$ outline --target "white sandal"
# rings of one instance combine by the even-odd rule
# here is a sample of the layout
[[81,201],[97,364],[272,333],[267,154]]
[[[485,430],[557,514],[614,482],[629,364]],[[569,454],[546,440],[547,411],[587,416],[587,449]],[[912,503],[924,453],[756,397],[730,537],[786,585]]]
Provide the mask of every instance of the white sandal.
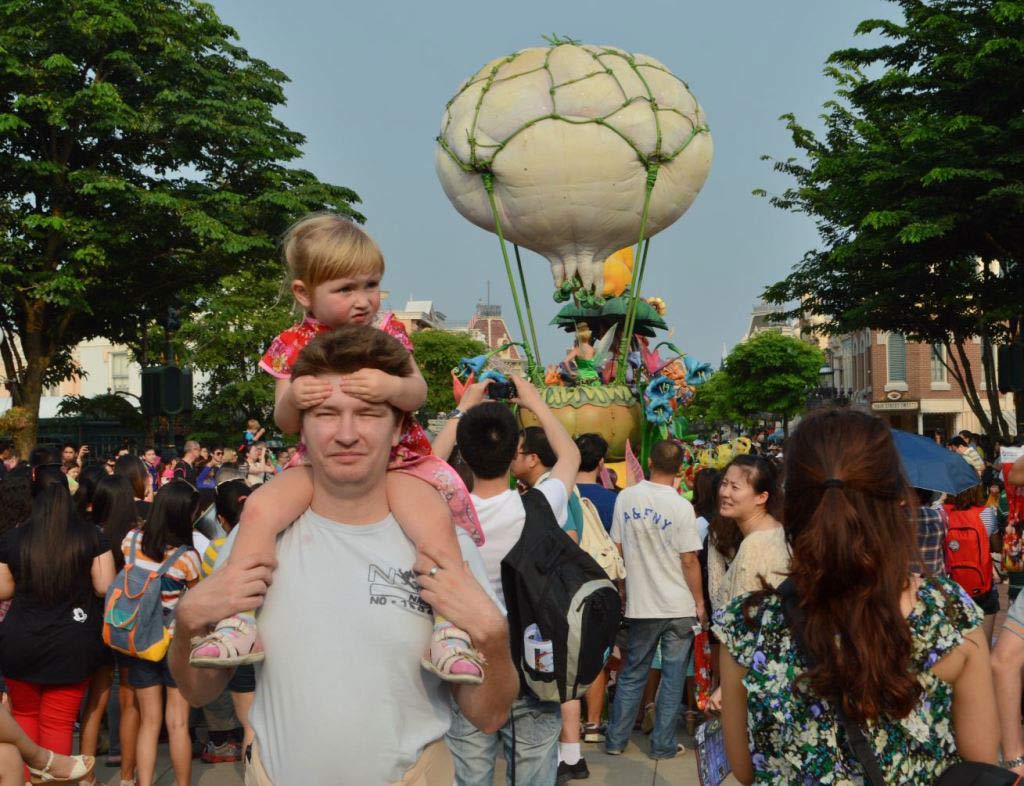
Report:
[[194,639],[189,661],[191,665],[204,668],[231,668],[261,662],[264,658],[264,653],[255,623],[238,616],[221,621],[215,630],[203,637]]
[[46,765],[40,770],[28,766],[32,784],[50,783],[74,783],[80,781],[92,772],[95,766],[95,758],[91,756],[69,756],[74,761],[70,774],[66,777],[57,777],[50,772],[55,754],[51,749],[49,753]]
[[[435,625],[431,641],[429,657],[421,660],[422,667],[446,682],[458,684],[481,684],[484,679],[484,659],[481,653],[473,647],[469,634],[448,622]],[[454,672],[451,668],[458,662],[471,664],[478,673]],[[463,647],[454,645],[453,641],[464,642],[467,646]]]

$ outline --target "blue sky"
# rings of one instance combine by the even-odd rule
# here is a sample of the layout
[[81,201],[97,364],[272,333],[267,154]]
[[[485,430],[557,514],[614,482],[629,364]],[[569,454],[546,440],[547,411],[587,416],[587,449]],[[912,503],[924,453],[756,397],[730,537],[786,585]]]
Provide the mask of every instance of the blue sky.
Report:
[[[281,119],[308,137],[303,164],[324,180],[352,187],[361,197],[368,229],[382,246],[389,266],[383,286],[391,292],[391,307],[401,307],[407,298],[429,299],[452,320],[467,320],[491,283],[491,300],[504,306],[513,332],[517,332],[497,237],[466,222],[448,202],[434,174],[433,151],[444,105],[464,79],[494,57],[544,43],[541,35],[556,33],[594,44],[608,44],[656,57],[688,83],[707,114],[716,147],[708,182],[689,212],[652,242],[644,293],[667,300],[674,341],[694,357],[717,362],[723,344],[731,347],[743,334],[753,305],[765,285],[781,279],[817,240],[811,220],[778,211],[750,192],[759,186],[778,193],[786,184],[760,155],[790,156],[794,149],[778,116],[789,111],[811,125],[834,88],[821,71],[828,53],[855,43],[854,26],[862,19],[895,14],[894,4],[875,0],[695,3],[690,0],[651,0],[641,3],[520,0],[514,3],[332,2],[328,0],[214,0],[218,14],[238,31],[242,46],[291,77]],[[547,261],[524,251],[531,298],[539,328],[557,312]],[[540,338],[545,362],[558,361],[569,342],[565,333],[544,326]]]

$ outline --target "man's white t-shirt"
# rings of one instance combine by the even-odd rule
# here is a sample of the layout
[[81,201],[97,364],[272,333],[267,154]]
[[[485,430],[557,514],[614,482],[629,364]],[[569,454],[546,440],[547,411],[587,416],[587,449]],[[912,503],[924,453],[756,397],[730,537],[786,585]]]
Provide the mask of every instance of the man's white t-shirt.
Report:
[[[443,737],[451,721],[450,691],[440,680],[422,669],[420,661],[429,644],[433,626],[430,607],[421,600],[412,569],[417,550],[392,516],[371,525],[345,525],[308,511],[278,538],[274,579],[258,619],[267,659],[257,666],[257,686],[250,718],[258,742],[260,759],[275,786],[345,786],[386,784],[398,781],[427,745]],[[474,574],[490,594],[479,553],[468,535],[459,529],[457,540]],[[218,567],[227,559],[233,536],[218,555]]]
[[615,543],[622,545],[626,571],[627,602],[625,616],[634,619],[656,618],[660,619],[696,616],[696,605],[682,574],[680,553],[701,551],[693,507],[670,486],[644,481],[621,491],[616,499],[610,536]]
[[[513,489],[493,497],[483,498],[471,495],[485,538],[484,545],[479,549],[487,575],[495,594],[503,601],[504,597],[500,572],[500,563],[519,540],[524,526],[526,513],[519,493]],[[568,513],[568,493],[566,487],[559,479],[547,478],[534,487],[546,497],[560,526],[564,526]]]

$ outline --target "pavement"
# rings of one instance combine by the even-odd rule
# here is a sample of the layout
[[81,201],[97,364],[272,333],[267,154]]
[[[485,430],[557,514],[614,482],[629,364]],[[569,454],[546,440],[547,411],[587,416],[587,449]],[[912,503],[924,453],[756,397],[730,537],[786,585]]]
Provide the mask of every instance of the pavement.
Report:
[[[603,753],[598,744],[585,744],[583,752],[590,771],[590,777],[586,782],[587,786],[694,786],[699,784],[693,751],[689,750],[673,759],[656,761],[649,760],[646,755],[648,740],[646,736],[636,731],[630,745],[622,755],[613,757]],[[242,767],[240,763],[207,764],[194,760],[191,786],[243,786]],[[168,757],[166,744],[160,746],[155,786],[172,786],[175,782]],[[104,767],[102,756],[96,773],[100,783],[119,786],[119,774],[116,770]],[[495,786],[505,786],[505,767],[502,759],[496,768]],[[730,777],[724,783],[728,786],[736,786],[738,782]]]

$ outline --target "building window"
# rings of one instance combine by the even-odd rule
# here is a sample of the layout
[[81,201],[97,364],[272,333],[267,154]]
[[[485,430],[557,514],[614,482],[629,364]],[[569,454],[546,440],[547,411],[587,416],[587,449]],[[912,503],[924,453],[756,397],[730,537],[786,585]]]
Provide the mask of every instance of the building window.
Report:
[[129,356],[127,352],[117,352],[111,354],[111,387],[114,392],[129,392]]
[[887,366],[889,382],[906,382],[906,341],[904,335],[897,333],[890,333],[887,340]]
[[947,383],[947,369],[944,363],[946,355],[946,351],[944,346],[940,344],[933,344],[931,350],[931,359],[930,363],[932,383]]

